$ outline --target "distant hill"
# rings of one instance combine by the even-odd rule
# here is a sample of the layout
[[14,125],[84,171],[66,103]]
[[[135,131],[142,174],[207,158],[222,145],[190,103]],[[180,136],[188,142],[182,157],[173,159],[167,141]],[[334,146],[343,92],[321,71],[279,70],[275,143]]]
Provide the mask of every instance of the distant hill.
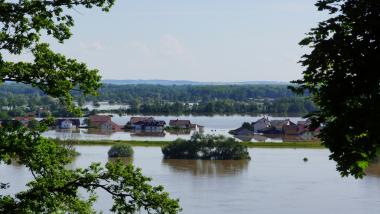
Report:
[[105,84],[125,85],[138,84],[142,84],[163,85],[237,85],[268,84],[278,84],[280,85],[289,84],[289,82],[269,81],[253,81],[233,82],[200,82],[196,81],[180,80],[103,80],[101,81]]

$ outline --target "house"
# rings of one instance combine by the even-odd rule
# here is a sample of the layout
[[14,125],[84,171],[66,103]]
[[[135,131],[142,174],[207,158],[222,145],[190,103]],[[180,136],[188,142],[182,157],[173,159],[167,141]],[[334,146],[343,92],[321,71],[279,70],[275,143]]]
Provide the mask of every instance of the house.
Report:
[[258,133],[262,130],[267,128],[270,127],[270,121],[268,120],[269,119],[264,117],[260,119],[255,122],[254,121],[251,125],[256,133]]
[[272,128],[273,126],[274,130],[275,130],[279,133],[277,134],[282,134],[283,132],[283,127],[291,121],[288,119],[285,120],[271,120],[270,123]]
[[56,126],[61,129],[68,129],[75,128],[79,128],[80,124],[80,120],[78,119],[63,118],[61,119],[57,119],[56,122]]
[[286,135],[298,135],[299,131],[298,130],[298,126],[294,123],[289,120],[288,121],[287,123],[283,125],[283,133]]
[[15,117],[15,120],[19,122],[24,126],[27,127],[30,121],[34,120],[34,117]]
[[131,125],[133,125],[138,122],[143,121],[152,121],[155,119],[152,117],[131,117],[129,122],[130,122]]
[[259,132],[265,134],[276,134],[297,135],[298,133],[298,128],[296,124],[292,122],[288,119],[284,120],[271,120],[270,122],[270,126],[266,128],[260,130]]
[[311,120],[308,120],[304,121],[299,121],[297,122],[298,130],[299,134],[302,134],[306,132],[309,132],[310,130],[309,126],[311,125]]
[[297,124],[298,129],[298,133],[302,138],[307,139],[316,139],[317,137],[320,133],[322,126],[318,127],[315,129],[313,129],[310,127],[312,123],[309,119],[305,121],[298,121]]
[[169,126],[175,128],[185,129],[189,129],[192,128],[192,124],[191,124],[190,120],[181,120],[178,119],[174,120],[170,120],[169,122]]
[[89,127],[96,128],[104,130],[109,130],[118,131],[122,129],[118,126],[118,125],[113,122],[112,121],[110,116],[106,115],[93,115],[89,117]]
[[146,121],[141,121],[134,123],[133,127],[134,127],[135,130],[140,130],[150,132],[162,132],[164,129],[165,124],[166,126],[166,122],[161,120],[152,120],[154,121],[148,120],[144,120]]
[[141,127],[146,123],[153,122],[154,120],[154,118],[152,117],[131,117],[129,122],[128,122],[126,126],[132,128],[132,129],[136,129],[140,130],[144,127]]

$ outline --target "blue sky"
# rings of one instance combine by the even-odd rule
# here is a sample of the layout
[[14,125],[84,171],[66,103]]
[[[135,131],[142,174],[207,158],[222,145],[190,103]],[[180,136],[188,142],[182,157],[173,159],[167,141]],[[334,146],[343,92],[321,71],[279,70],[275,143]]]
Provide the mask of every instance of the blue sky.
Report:
[[302,68],[297,62],[302,54],[309,50],[299,47],[298,43],[310,28],[316,26],[317,22],[325,18],[314,7],[315,0],[162,0],[117,0],[116,4],[109,13],[103,13],[96,9],[92,10],[80,8],[73,12],[76,20],[76,25],[73,30],[74,36],[63,45],[54,44],[53,48],[58,51],[87,63],[91,67],[99,69],[104,79],[156,79],[210,81],[238,81],[261,80],[288,81],[301,77]]

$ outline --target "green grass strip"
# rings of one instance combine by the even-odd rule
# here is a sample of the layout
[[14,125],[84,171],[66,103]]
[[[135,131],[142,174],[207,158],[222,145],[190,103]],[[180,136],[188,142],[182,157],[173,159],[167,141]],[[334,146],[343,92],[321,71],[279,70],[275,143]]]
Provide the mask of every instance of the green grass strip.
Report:
[[[53,140],[59,143],[63,144],[78,145],[112,145],[118,143],[125,143],[129,144],[133,146],[154,147],[161,147],[171,142],[172,141],[140,141],[124,140],[126,141],[118,140],[98,140],[94,141],[84,140],[68,140],[64,141],[60,140]],[[243,144],[250,148],[326,148],[319,142],[243,142]]]

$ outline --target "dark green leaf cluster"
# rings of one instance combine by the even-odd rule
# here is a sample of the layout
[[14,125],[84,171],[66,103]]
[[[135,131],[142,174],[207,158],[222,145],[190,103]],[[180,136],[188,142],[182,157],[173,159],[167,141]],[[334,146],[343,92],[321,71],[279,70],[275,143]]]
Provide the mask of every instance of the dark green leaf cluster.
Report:
[[[49,49],[48,44],[40,41],[43,32],[61,42],[70,38],[71,34],[70,29],[74,24],[73,19],[69,13],[74,7],[81,5],[87,8],[99,7],[106,11],[113,5],[114,0],[64,0],[40,1],[28,0],[12,1],[0,0],[0,63],[0,82],[11,81],[29,84],[40,89],[49,95],[60,98],[71,110],[79,113],[79,109],[75,109],[72,103],[72,97],[70,93],[73,89],[78,89],[85,94],[96,94],[96,90],[100,87],[100,77],[96,69],[88,69],[84,63],[80,63],[73,59],[68,59],[63,55],[55,53]],[[31,52],[34,57],[33,62],[5,62],[2,57],[3,53],[16,54],[20,54],[27,50]]]
[[237,160],[250,159],[247,147],[233,138],[228,138],[224,136],[220,135],[219,136],[209,135],[194,134],[190,140],[177,139],[177,140],[170,143],[161,149],[163,153],[165,159],[194,159],[217,160]]
[[[70,169],[66,166],[71,163],[75,154],[72,150],[44,138],[40,134],[47,129],[47,125],[51,125],[52,120],[49,119],[42,123],[31,123],[32,129],[26,128],[16,121],[2,121],[0,128],[0,164],[10,164],[13,160],[27,167],[33,177],[24,190],[13,195],[0,195],[0,213],[95,213],[92,206],[96,199],[96,190],[103,190],[111,195],[114,200],[111,211],[118,213],[135,213],[143,211],[147,213],[178,213],[180,209],[177,200],[170,199],[168,195],[161,186],[154,187],[149,184],[150,178],[143,176],[140,169],[136,169],[131,165],[126,165],[120,162],[107,164],[103,167],[96,163],[85,169]],[[95,94],[100,86],[100,77],[96,69],[90,69],[84,64],[68,58],[49,49],[49,45],[40,41],[44,34],[62,42],[71,36],[70,28],[75,24],[70,14],[74,7],[82,6],[86,8],[98,7],[107,12],[115,0],[20,0],[16,1],[0,0],[0,83],[9,81],[27,84],[40,89],[44,94],[57,98],[73,113],[80,113],[73,103],[72,92],[77,89],[82,94]],[[34,58],[32,62],[8,62],[3,60],[3,54],[19,55],[26,52],[30,52]],[[84,197],[79,194],[79,190],[87,192],[89,197]],[[10,184],[0,183],[0,189],[8,188]]]
[[380,119],[380,74],[378,66],[380,59],[380,1],[376,0],[319,0],[316,4],[319,10],[329,12],[332,16],[327,20],[319,23],[318,27],[312,29],[308,36],[299,44],[311,47],[311,53],[303,56],[301,63],[305,68],[302,79],[294,82],[299,84],[295,91],[302,92],[306,90],[312,93],[314,102],[319,106],[320,110],[310,116],[316,126],[323,124],[323,129],[320,136],[323,142],[332,152],[330,158],[337,161],[337,169],[345,176],[350,174],[356,177],[362,177],[369,161],[375,157],[377,149],[380,145],[379,123]]
[[[111,195],[114,201],[111,211],[118,213],[135,213],[144,210],[150,213],[177,213],[180,209],[177,200],[170,199],[167,193],[163,191],[163,187],[159,186],[155,187],[148,184],[151,179],[142,175],[140,169],[136,169],[131,165],[126,165],[121,162],[109,163],[103,168],[97,162],[85,169],[68,169],[66,165],[72,162],[72,151],[65,148],[49,140],[42,138],[39,133],[43,130],[36,131],[32,131],[20,126],[11,125],[3,126],[0,130],[0,162],[9,164],[11,161],[15,161],[26,166],[32,174],[34,179],[27,184],[26,190],[18,193],[14,196],[8,195],[0,195],[0,213],[96,213],[91,207],[96,200],[96,195],[95,190],[102,189]],[[79,189],[89,192],[89,198],[84,198],[79,196]],[[6,189],[6,184],[2,184],[1,187]]]

